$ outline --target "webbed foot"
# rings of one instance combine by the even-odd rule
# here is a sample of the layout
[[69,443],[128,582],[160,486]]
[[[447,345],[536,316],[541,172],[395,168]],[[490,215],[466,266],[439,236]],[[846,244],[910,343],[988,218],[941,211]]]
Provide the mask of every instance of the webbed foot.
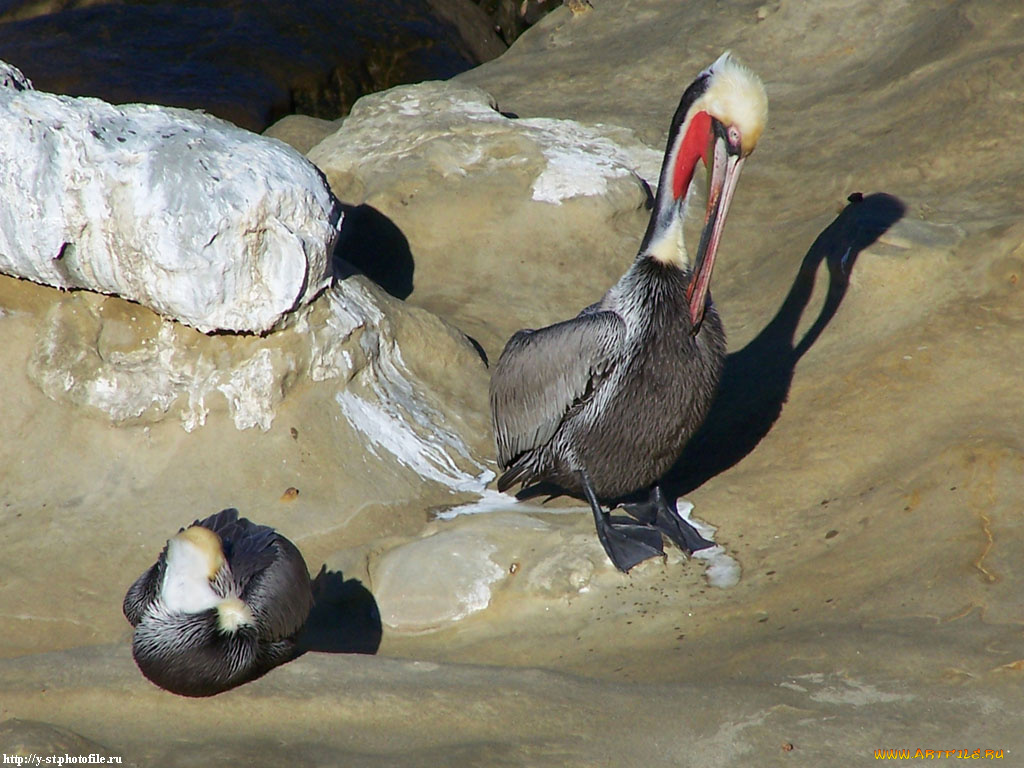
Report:
[[595,521],[598,537],[612,562],[621,572],[627,572],[636,565],[650,558],[664,555],[661,532],[651,526],[634,523],[626,518],[614,518],[603,512],[599,515],[595,515]]
[[639,522],[655,528],[668,537],[682,549],[691,553],[714,546],[714,542],[704,539],[697,530],[670,506],[660,486],[654,485],[648,500],[642,502],[622,505],[627,512]]
[[620,571],[627,572],[640,562],[664,554],[661,533],[655,528],[642,523],[636,523],[626,518],[612,518],[599,504],[589,475],[584,469],[580,474],[584,491],[593,513],[598,537],[612,562]]

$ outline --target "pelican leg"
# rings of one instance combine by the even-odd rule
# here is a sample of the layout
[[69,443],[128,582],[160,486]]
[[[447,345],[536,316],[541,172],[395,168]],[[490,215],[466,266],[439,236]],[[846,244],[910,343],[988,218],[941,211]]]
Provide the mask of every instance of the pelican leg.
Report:
[[690,553],[714,546],[714,542],[707,540],[669,504],[660,485],[655,484],[651,489],[648,501],[623,505],[627,512],[640,522],[654,527],[673,541],[682,549]]
[[621,572],[626,572],[639,563],[650,558],[663,555],[664,551],[661,536],[658,530],[648,525],[635,523],[627,519],[613,518],[601,508],[588,473],[584,469],[579,472],[586,497],[592,509],[598,537],[612,562]]

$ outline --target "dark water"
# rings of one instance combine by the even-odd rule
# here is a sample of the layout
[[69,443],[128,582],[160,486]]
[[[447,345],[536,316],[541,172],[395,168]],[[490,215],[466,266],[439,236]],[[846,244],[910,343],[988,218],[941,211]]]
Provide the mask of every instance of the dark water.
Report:
[[0,4],[0,58],[20,68],[41,91],[96,96],[115,103],[144,102],[202,109],[258,132],[284,115],[296,112],[332,119],[344,115],[359,96],[401,83],[447,78],[499,53],[504,47],[485,11],[467,0],[450,1],[460,14],[478,14],[472,21],[482,23],[483,34],[467,34],[467,26],[441,18],[429,0],[307,0],[303,2],[278,2],[274,0],[189,0],[182,2],[55,0],[45,3],[17,0]]

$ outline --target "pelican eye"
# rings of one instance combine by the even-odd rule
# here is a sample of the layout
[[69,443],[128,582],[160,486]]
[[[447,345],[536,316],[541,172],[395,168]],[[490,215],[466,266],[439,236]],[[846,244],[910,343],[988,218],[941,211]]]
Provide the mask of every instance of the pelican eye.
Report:
[[739,129],[735,125],[728,127],[727,136],[728,140],[731,146],[738,149],[740,148],[742,139]]

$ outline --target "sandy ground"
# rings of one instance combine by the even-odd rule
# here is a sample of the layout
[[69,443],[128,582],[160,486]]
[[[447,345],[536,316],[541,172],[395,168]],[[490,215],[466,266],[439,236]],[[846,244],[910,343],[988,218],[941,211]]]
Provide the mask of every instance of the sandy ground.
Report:
[[[328,396],[299,389],[268,433],[239,432],[219,413],[194,435],[166,423],[117,426],[46,399],[24,373],[38,324],[56,298],[53,290],[0,279],[4,339],[0,591],[0,719],[0,740],[55,751],[60,744],[94,745],[145,766],[222,762],[362,766],[835,765],[873,762],[876,749],[1002,751],[1008,765],[1024,753],[1018,713],[1024,704],[1021,570],[1024,422],[1015,407],[1022,377],[1024,155],[1016,148],[1024,117],[1024,20],[1014,2],[821,3],[812,11],[796,3],[595,2],[587,14],[553,13],[496,61],[463,76],[521,116],[558,116],[623,125],[658,147],[681,88],[724,48],[731,48],[763,76],[771,102],[770,126],[745,170],[723,245],[713,290],[731,342],[720,400],[672,480],[744,568],[733,589],[708,588],[696,561],[649,562],[626,577],[604,569],[579,593],[536,594],[509,579],[486,610],[439,631],[417,634],[384,631],[375,655],[311,653],[245,687],[208,700],[184,700],[149,686],[132,665],[120,598],[176,526],[229,504],[283,530],[300,545],[312,570],[321,563],[359,577],[351,552],[385,549],[422,529],[440,493],[403,480],[374,498],[375,476],[341,497],[337,475],[358,471],[359,457],[331,454],[332,429],[309,403]],[[408,232],[419,278],[408,302],[431,308],[432,261]],[[589,531],[587,515],[551,514],[545,521],[567,535]],[[526,323],[513,305],[496,314],[494,337]],[[371,620],[334,649],[375,646]],[[463,517],[446,524],[453,531],[494,524]],[[290,485],[303,490],[294,502],[280,500]],[[459,326],[458,306],[444,317]]]

